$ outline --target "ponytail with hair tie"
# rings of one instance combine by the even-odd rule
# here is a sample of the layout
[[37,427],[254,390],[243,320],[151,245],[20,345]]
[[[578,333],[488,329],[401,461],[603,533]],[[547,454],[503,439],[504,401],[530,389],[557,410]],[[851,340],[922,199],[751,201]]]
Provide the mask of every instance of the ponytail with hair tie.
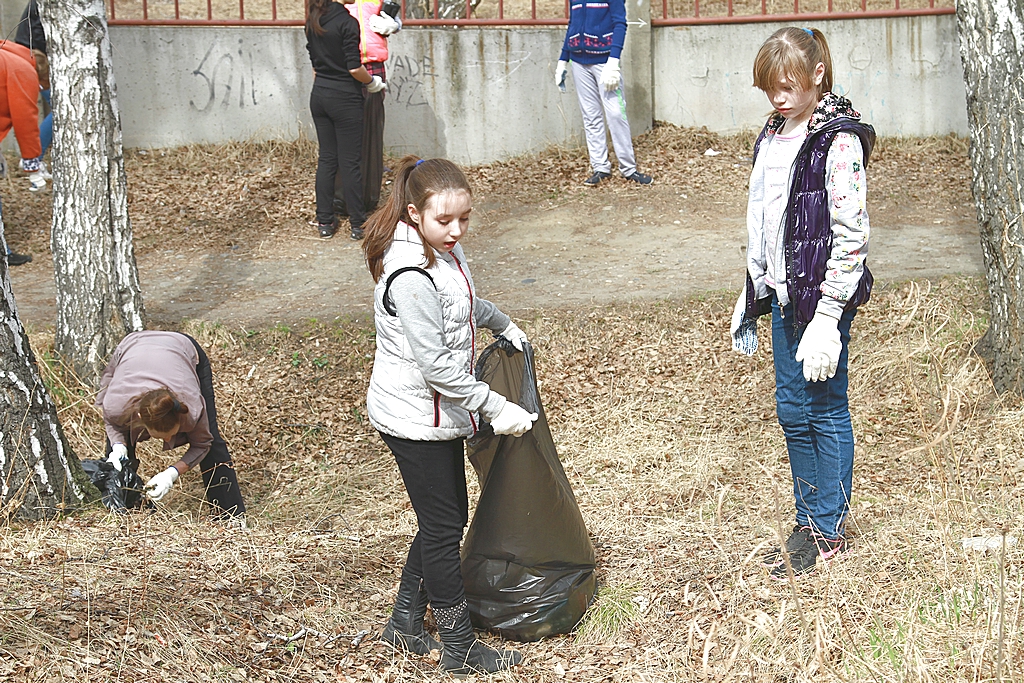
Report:
[[127,424],[136,424],[139,420],[147,429],[167,432],[180,426],[180,416],[189,413],[189,407],[184,404],[167,388],[160,388],[145,393],[138,397],[129,404],[129,412],[122,421]]

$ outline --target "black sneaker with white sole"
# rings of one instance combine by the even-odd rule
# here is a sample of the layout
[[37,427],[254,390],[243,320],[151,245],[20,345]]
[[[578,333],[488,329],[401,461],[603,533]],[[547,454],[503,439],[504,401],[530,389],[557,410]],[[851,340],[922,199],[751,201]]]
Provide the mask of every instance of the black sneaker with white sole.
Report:
[[653,183],[653,177],[636,171],[630,175],[625,177],[625,179],[630,181],[635,182],[641,185],[649,185]]
[[585,180],[583,184],[589,186],[596,186],[605,180],[611,177],[611,173],[596,171],[589,178]]
[[[805,526],[795,525],[792,532],[785,542],[784,546],[786,553],[792,554],[802,545],[807,542],[813,532],[809,526]],[[776,547],[764,553],[762,557],[762,565],[768,569],[772,569],[784,563],[782,548]]]

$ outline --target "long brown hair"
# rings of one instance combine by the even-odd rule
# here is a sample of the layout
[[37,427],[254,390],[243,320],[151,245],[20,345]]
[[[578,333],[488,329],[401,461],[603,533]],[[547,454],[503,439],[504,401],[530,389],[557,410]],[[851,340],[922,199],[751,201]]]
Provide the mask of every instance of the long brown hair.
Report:
[[[446,159],[434,159],[422,160],[414,155],[408,155],[399,162],[391,194],[386,204],[373,213],[364,225],[365,235],[363,246],[364,258],[375,283],[379,280],[383,272],[383,256],[390,245],[398,222],[412,223],[408,210],[410,203],[422,214],[431,196],[448,191],[471,191],[467,178],[458,166]],[[436,261],[433,249],[424,241],[424,257],[428,268],[433,266]]]
[[48,90],[51,88],[50,79],[50,75],[48,58],[46,54],[40,50],[36,49],[31,50],[34,61],[41,89]]
[[327,11],[334,0],[308,0],[307,17],[305,27],[305,31],[308,36],[311,32],[321,37],[326,32],[320,22],[321,18]]
[[123,420],[124,424],[135,425],[140,421],[148,429],[154,429],[160,432],[167,432],[179,424],[181,415],[189,414],[188,407],[179,400],[169,389],[163,388],[149,391],[141,395],[129,403],[129,407]]
[[819,63],[824,64],[824,75],[821,83],[817,88],[817,96],[819,100],[824,92],[831,91],[833,86],[833,75],[831,55],[825,36],[819,30],[794,27],[786,27],[775,32],[763,43],[755,59],[753,70],[754,86],[766,92],[776,88],[782,78],[794,81],[807,91],[814,88],[814,71]]

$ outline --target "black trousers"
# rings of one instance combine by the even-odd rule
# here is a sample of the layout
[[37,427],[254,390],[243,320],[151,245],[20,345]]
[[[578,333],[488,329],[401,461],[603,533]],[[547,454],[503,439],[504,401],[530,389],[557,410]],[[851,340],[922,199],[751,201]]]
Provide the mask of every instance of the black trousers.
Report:
[[[384,169],[383,154],[384,150],[385,102],[385,91],[365,94],[364,107],[362,150],[360,164],[363,184],[362,195],[365,213],[370,214],[375,210],[379,202]],[[335,187],[335,213],[342,215],[349,215],[344,197],[344,189],[339,175]]]
[[[236,516],[244,515],[246,509],[241,493],[235,469],[225,441],[221,436],[218,428],[213,388],[211,367],[208,357],[197,341],[188,335],[184,335],[192,342],[198,353],[197,375],[199,380],[201,394],[205,401],[209,427],[213,440],[210,450],[199,464],[207,500],[221,514]],[[127,447],[130,466],[137,472],[139,463],[134,443],[128,443]],[[107,456],[111,451],[111,445],[108,440],[106,444]]]
[[381,433],[382,438],[394,454],[417,519],[418,530],[410,548],[405,568],[409,573],[422,578],[431,603],[436,608],[450,607],[460,603],[466,598],[461,569],[460,546],[464,530],[468,522],[468,500],[464,464],[464,439],[440,442],[405,440]]
[[362,197],[362,178],[360,166],[362,151],[363,121],[363,97],[361,93],[338,90],[314,84],[310,98],[310,108],[319,144],[319,151],[315,185],[317,220],[322,224],[335,223],[335,184],[340,181],[352,228],[360,228],[366,220]]

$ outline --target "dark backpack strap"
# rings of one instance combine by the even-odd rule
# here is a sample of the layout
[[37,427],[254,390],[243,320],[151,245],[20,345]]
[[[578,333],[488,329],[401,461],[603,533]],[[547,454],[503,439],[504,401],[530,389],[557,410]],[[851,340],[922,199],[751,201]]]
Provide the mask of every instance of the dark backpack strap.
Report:
[[406,272],[411,271],[419,272],[425,276],[434,284],[432,277],[426,270],[418,267],[404,267],[397,270],[390,275],[386,281],[385,289],[382,300],[385,309],[387,313],[393,316],[397,316],[397,311],[390,296],[390,288],[395,278],[400,275]]

